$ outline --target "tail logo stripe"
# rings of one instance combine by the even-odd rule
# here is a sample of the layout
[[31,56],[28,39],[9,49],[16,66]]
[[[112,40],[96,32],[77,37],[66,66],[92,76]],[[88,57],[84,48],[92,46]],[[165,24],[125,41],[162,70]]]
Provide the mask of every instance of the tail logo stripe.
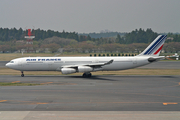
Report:
[[162,49],[163,45],[154,53],[155,56],[158,52],[159,53],[160,50]]
[[[159,48],[158,50],[160,51],[162,48],[161,49],[159,48],[161,45],[162,42],[164,42],[164,39],[166,38],[166,35],[163,35],[144,53],[145,56],[146,54],[152,54],[154,52],[154,50],[156,50],[157,48]],[[156,51],[157,52],[156,54],[159,53]],[[159,49],[160,49],[160,50]]]
[[161,46],[162,46],[162,44],[164,40],[164,37],[161,42],[160,42],[153,48],[149,54],[152,54],[155,50]]
[[165,36],[161,36],[151,47],[147,50],[145,54],[151,54],[149,53],[153,50],[154,46],[156,46],[159,42],[163,40],[162,38]]
[[161,36],[151,47],[143,54],[148,54],[149,52],[154,46],[155,45],[161,40],[163,36]]
[[153,47],[149,53],[150,54],[152,54],[154,51],[155,50],[161,46],[161,43],[165,40],[163,39],[167,36],[162,36],[164,37],[160,40],[162,41],[158,41],[160,42],[156,44],[154,48]]

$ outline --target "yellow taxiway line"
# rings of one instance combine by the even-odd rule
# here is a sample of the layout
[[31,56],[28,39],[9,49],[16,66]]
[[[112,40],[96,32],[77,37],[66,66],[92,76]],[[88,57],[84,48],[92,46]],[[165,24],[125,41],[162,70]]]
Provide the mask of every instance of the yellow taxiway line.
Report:
[[0,102],[6,102],[8,100],[0,100]]
[[21,81],[13,81],[15,82],[10,82],[13,83],[17,83]]
[[163,103],[163,105],[174,105],[179,103]]

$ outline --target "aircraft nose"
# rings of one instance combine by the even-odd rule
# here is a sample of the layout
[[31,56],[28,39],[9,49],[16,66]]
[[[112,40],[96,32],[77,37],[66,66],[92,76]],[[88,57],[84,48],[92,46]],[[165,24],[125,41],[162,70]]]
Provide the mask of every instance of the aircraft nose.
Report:
[[4,65],[6,66],[7,67],[8,67],[8,63]]

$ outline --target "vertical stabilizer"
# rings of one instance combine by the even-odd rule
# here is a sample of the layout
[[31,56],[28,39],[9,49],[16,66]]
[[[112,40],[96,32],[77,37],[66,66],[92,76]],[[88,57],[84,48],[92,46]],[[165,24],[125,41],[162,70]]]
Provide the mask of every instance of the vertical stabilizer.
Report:
[[167,36],[168,35],[159,35],[145,50],[140,54],[138,55],[141,56],[147,56],[145,55],[150,56],[159,56],[160,52],[161,51],[164,44],[165,40]]

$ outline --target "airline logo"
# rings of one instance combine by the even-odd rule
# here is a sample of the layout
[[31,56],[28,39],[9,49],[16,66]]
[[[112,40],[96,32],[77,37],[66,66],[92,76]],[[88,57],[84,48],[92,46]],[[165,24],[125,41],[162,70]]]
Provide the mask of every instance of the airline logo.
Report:
[[61,59],[26,59],[26,61],[61,61]]
[[162,36],[157,39],[159,40],[156,40],[154,44],[152,44],[148,50],[143,54],[145,55],[150,55],[154,54],[154,55],[158,54],[161,50],[164,44],[164,40],[165,41],[167,35],[162,35]]

